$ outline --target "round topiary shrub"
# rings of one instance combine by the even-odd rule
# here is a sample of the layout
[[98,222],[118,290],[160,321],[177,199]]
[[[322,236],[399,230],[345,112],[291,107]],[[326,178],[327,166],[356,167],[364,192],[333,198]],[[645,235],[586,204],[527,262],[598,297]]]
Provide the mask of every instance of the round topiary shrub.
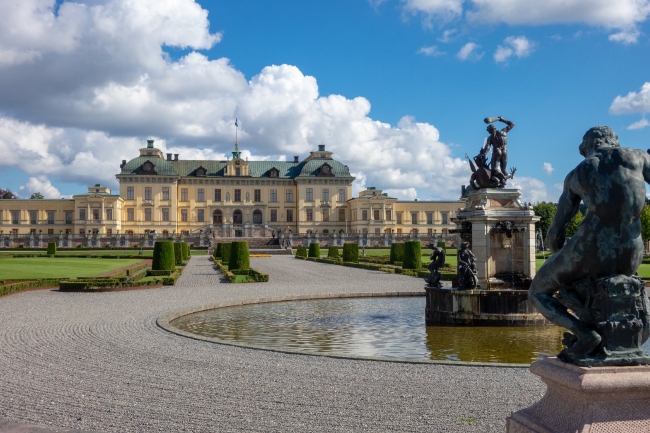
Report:
[[391,247],[390,256],[390,263],[395,264],[395,262],[403,262],[404,256],[404,243],[392,243]]
[[250,269],[250,262],[249,253],[248,242],[244,241],[239,241],[235,242],[231,242],[231,246],[229,260],[229,271],[237,270],[241,270]]
[[174,242],[176,243],[172,244],[174,245],[175,263],[177,265],[181,265],[183,262],[182,256],[182,252],[183,248],[181,243]]
[[309,248],[308,257],[320,258],[320,244],[318,243],[310,243]]
[[327,257],[330,258],[336,258],[340,256],[339,254],[339,250],[337,246],[330,246],[328,249],[328,253]]
[[185,261],[190,257],[189,249],[189,245],[185,242],[183,242],[181,243],[182,247],[182,260]]
[[421,247],[420,241],[408,241],[404,243],[404,258],[402,266],[403,269],[409,269],[420,270],[422,266]]
[[307,257],[307,250],[304,246],[300,246],[298,247],[297,247],[295,255],[297,257]]
[[345,243],[343,246],[343,253],[342,257],[344,262],[348,262],[359,263],[359,247],[357,243]]
[[55,242],[49,242],[47,248],[47,253],[48,255],[52,255],[56,254],[57,249],[56,244]]
[[232,243],[227,242],[229,243],[221,243],[220,253],[221,255],[223,265],[224,264],[228,264],[229,262],[231,250]]
[[153,255],[152,270],[175,270],[175,260],[174,243],[170,241],[156,241],[154,245]]

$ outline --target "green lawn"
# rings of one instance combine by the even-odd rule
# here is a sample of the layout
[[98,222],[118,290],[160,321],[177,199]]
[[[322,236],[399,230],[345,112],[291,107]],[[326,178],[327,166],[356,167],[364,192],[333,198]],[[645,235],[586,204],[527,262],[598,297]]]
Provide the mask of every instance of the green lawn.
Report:
[[98,258],[72,259],[47,258],[9,258],[0,260],[0,280],[16,280],[46,278],[60,278],[93,277],[116,269],[135,264],[141,260],[135,259],[113,259],[109,260]]
[[[130,256],[139,257],[139,250],[113,250],[91,249],[58,249],[56,254],[66,256],[86,256],[90,255],[103,256]],[[19,256],[24,254],[45,256],[47,251],[35,251],[26,249],[21,251],[19,250],[10,251],[4,250],[0,250],[0,256],[7,255]],[[207,250],[191,250],[191,255],[201,256],[202,255],[207,255]],[[151,258],[154,251],[150,249],[148,250],[143,250],[142,257],[147,257]]]

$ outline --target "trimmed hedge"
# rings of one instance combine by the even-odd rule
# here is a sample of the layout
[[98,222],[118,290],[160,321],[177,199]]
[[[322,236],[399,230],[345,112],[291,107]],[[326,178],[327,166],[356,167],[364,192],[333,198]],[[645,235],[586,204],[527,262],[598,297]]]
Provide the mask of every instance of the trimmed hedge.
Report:
[[147,270],[146,272],[146,276],[169,276],[175,271],[169,270]]
[[175,270],[175,262],[174,243],[171,241],[156,241],[154,245],[152,268],[152,270]]
[[228,283],[235,283],[237,275],[247,275],[253,278],[254,282],[268,282],[270,277],[266,274],[251,268],[249,269],[243,269],[231,271],[226,268],[220,261],[216,260],[214,262],[219,271],[223,274],[226,279]]
[[48,245],[47,249],[47,253],[48,255],[52,255],[56,254],[57,247],[55,242],[49,242]]
[[174,246],[175,264],[180,266],[183,262],[182,255],[182,244],[177,242],[174,242]]
[[444,250],[446,250],[447,249],[446,244],[444,241],[439,241],[441,242],[437,242],[437,247],[442,248]]
[[300,257],[304,258],[307,257],[307,249],[303,246],[299,246],[296,251],[295,256],[296,258]]
[[0,285],[0,296],[2,296],[28,289],[32,288],[45,287],[53,287],[58,285],[61,279],[40,279],[38,280],[31,280],[12,283],[4,285]]
[[337,246],[330,246],[328,249],[328,253],[327,257],[330,258],[335,258],[340,257],[339,252],[339,250]]
[[343,246],[343,262],[359,263],[359,247],[357,243],[345,243]]
[[391,245],[390,258],[390,263],[395,264],[397,263],[395,262],[403,262],[404,256],[404,243],[394,243]]
[[421,244],[420,241],[408,241],[404,243],[404,258],[402,268],[405,269],[409,269],[420,270],[422,267]]
[[222,243],[220,244],[221,246],[220,251],[223,264],[224,263],[229,263],[232,243]]
[[185,262],[190,256],[190,250],[189,246],[186,242],[182,242],[182,260]]
[[320,244],[318,243],[312,242],[309,246],[308,258],[309,257],[314,257],[319,258],[320,256]]
[[217,258],[221,258],[221,247],[222,243],[217,243],[213,251],[213,257]]
[[228,264],[231,271],[243,269],[250,269],[250,260],[249,255],[248,242],[244,241],[235,241],[237,242],[232,242]]

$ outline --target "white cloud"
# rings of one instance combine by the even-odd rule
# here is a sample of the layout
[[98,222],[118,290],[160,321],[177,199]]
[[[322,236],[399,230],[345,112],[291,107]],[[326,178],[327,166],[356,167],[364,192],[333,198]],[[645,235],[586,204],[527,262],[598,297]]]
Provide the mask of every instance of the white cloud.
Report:
[[483,56],[485,52],[478,54],[478,50],[481,46],[473,42],[468,42],[461,48],[457,54],[457,57],[461,60],[465,61],[466,60],[476,61],[480,60]]
[[[182,159],[222,159],[233,149],[235,116],[240,119],[239,140],[243,155],[252,159],[292,159],[293,155],[305,156],[323,142],[334,156],[381,189],[417,190],[442,199],[458,197],[458,186],[469,178],[469,167],[459,158],[454,158],[434,126],[405,116],[396,127],[369,117],[371,103],[363,97],[349,99],[340,95],[320,95],[316,78],[304,75],[297,67],[289,65],[269,65],[249,80],[225,58],[213,60],[192,50],[209,47],[220,39],[220,34],[210,34],[207,13],[191,0],[171,0],[152,8],[153,1],[94,0],[84,4],[64,3],[55,17],[51,9],[55,0],[33,0],[0,5],[0,16],[11,16],[19,28],[16,39],[0,28],[0,47],[30,59],[3,63],[0,89],[0,167],[16,166],[32,177],[44,176],[84,186],[98,182],[115,188],[120,160],[136,157],[146,138],[153,138],[164,152],[180,153]],[[178,60],[172,60],[162,51],[162,44],[191,48],[189,53]],[[64,26],[63,21],[77,24]]]
[[443,31],[443,35],[437,40],[443,43],[449,43],[452,39],[452,35],[458,31],[455,29],[450,29]]
[[542,169],[548,174],[550,175],[554,170],[554,169],[551,163],[545,162],[544,161]]
[[425,23],[430,23],[434,20],[450,21],[465,16],[468,22],[475,24],[487,24],[492,25],[503,23],[510,25],[545,25],[582,23],[590,26],[599,27],[611,32],[609,39],[616,42],[636,43],[640,34],[639,25],[647,20],[650,10],[650,0],[548,0],[544,2],[525,0],[403,0],[405,13],[413,15],[420,13],[424,16]]
[[409,200],[411,201],[417,199],[417,192],[415,188],[409,188],[405,189],[389,189],[382,191],[388,194],[389,197],[393,197],[402,200]]
[[509,181],[508,182],[508,188],[517,188],[521,190],[522,198],[523,201],[528,202],[535,203],[543,201],[557,201],[558,194],[554,196],[550,196],[547,191],[546,186],[543,182],[535,178],[523,177],[516,177]]
[[644,117],[642,119],[638,121],[633,123],[626,128],[630,130],[642,129],[648,126],[650,126],[650,122]]
[[513,55],[519,58],[528,56],[534,50],[536,43],[527,39],[525,36],[514,37],[513,35],[504,40],[504,46],[499,45],[494,54],[494,60],[498,63],[506,62]]
[[419,49],[417,53],[419,54],[423,54],[427,56],[431,56],[436,57],[441,56],[446,54],[447,53],[441,51],[438,47],[434,45],[434,46],[423,47]]
[[28,198],[34,193],[38,192],[42,194],[46,199],[57,199],[62,197],[58,189],[52,185],[49,179],[45,176],[41,175],[36,177],[30,177],[25,185],[20,187],[20,191],[26,191],[27,193],[24,198]]
[[612,103],[609,109],[610,114],[621,114],[644,113],[650,112],[650,82],[647,82],[642,85],[640,92],[630,92],[625,96],[617,96]]

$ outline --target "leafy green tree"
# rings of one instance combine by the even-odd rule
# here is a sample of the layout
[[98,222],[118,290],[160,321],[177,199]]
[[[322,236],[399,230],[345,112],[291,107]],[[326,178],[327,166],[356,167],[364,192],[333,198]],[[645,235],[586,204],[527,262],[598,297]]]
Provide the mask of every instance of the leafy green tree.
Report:
[[644,207],[640,216],[641,223],[642,227],[642,238],[644,242],[645,242],[650,240],[650,206],[647,202]]
[[30,199],[44,199],[44,196],[39,192],[34,192],[30,197]]
[[0,189],[0,199],[17,199],[19,198],[16,194],[12,192],[8,189]]
[[580,223],[584,220],[584,216],[579,210],[578,212],[573,218],[567,226],[566,235],[568,237],[572,237],[576,232]]
[[547,232],[550,225],[555,215],[557,208],[555,204],[546,202],[542,202],[534,205],[533,207],[535,215],[541,218],[536,224],[536,230],[541,229],[542,233],[543,239],[546,239]]

